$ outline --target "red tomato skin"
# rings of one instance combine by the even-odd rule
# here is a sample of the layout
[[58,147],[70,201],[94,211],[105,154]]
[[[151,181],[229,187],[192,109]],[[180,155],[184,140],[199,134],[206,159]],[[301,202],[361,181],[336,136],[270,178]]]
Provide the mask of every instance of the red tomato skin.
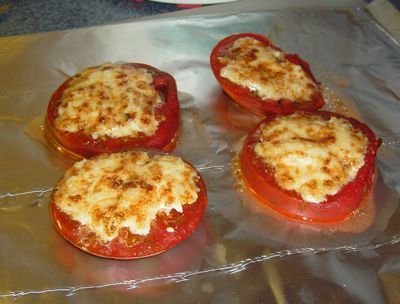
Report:
[[[53,201],[50,204],[50,214],[55,228],[62,237],[79,249],[93,255],[104,258],[126,260],[142,258],[157,255],[177,245],[192,234],[198,226],[207,207],[207,194],[206,187],[202,178],[197,182],[198,192],[198,198],[195,203],[183,205],[183,213],[172,211],[172,218],[164,214],[158,215],[156,220],[152,221],[150,232],[147,236],[139,236],[140,242],[129,244],[124,240],[133,236],[126,231],[120,232],[119,237],[107,242],[103,242],[97,238],[93,233],[88,233],[87,228],[76,221],[70,219],[68,215],[58,209]],[[167,232],[167,227],[175,228],[173,232]]]
[[[257,140],[254,134],[259,125],[250,133],[245,142],[239,157],[239,162],[243,177],[245,183],[249,189],[259,200],[280,213],[292,218],[308,221],[321,222],[333,222],[343,220],[355,212],[362,204],[364,199],[371,190],[374,181],[375,163],[377,150],[381,143],[375,136],[368,126],[353,118],[347,118],[339,114],[323,111],[307,112],[313,114],[318,114],[324,117],[330,117],[334,116],[346,119],[357,129],[361,131],[368,139],[366,154],[364,160],[364,164],[359,170],[354,180],[346,184],[339,192],[334,195],[329,195],[324,202],[317,204],[304,201],[296,192],[286,190],[277,185],[272,174],[263,163],[255,154],[253,147]],[[273,119],[278,115],[272,115],[259,124]]]
[[257,114],[266,115],[273,113],[282,114],[288,114],[297,111],[310,111],[322,108],[324,104],[323,98],[319,88],[320,86],[311,72],[309,64],[303,60],[296,54],[285,54],[285,57],[288,61],[300,66],[304,71],[312,80],[318,88],[318,93],[312,95],[310,102],[305,103],[301,103],[284,99],[277,100],[271,99],[262,99],[256,95],[247,88],[240,86],[221,76],[220,71],[224,66],[218,59],[237,39],[245,37],[251,37],[257,39],[265,45],[279,51],[283,52],[281,49],[275,46],[265,37],[261,35],[252,33],[243,33],[239,34],[235,34],[222,39],[214,48],[211,53],[210,60],[211,69],[222,88],[232,99],[234,101],[248,110]]
[[77,158],[90,157],[102,153],[109,153],[120,152],[136,148],[143,148],[157,150],[162,150],[166,152],[171,152],[175,147],[178,138],[180,114],[179,107],[176,83],[174,79],[170,74],[158,70],[152,66],[140,63],[129,63],[134,67],[147,69],[154,74],[154,80],[153,84],[157,90],[165,96],[166,103],[161,107],[156,110],[156,115],[164,116],[165,120],[161,121],[155,133],[151,136],[114,138],[108,137],[101,139],[94,139],[89,135],[79,132],[69,132],[58,130],[55,126],[55,120],[58,115],[58,107],[64,91],[71,79],[66,80],[52,95],[47,109],[47,114],[45,124],[45,128],[46,136],[52,144],[67,154],[71,154]]

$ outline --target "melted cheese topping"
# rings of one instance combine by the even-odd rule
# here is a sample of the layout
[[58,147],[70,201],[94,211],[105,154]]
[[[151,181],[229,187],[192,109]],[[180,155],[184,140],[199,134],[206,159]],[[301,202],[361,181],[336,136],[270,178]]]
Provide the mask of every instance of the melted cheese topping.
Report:
[[95,139],[106,136],[115,138],[128,136],[133,137],[145,134],[149,136],[154,134],[159,124],[159,119],[155,114],[155,108],[163,103],[161,97],[152,85],[153,79],[152,75],[148,70],[141,68],[136,68],[131,65],[117,65],[105,64],[100,66],[88,68],[72,78],[64,92],[58,108],[58,116],[55,121],[56,128],[62,131],[73,132],[81,131]]
[[126,227],[132,234],[147,235],[150,230],[151,222],[155,219],[158,212],[168,213],[173,209],[179,212],[183,212],[182,205],[195,203],[198,197],[196,183],[198,179],[197,171],[178,157],[168,156],[150,156],[145,152],[131,151],[106,155],[101,155],[91,159],[78,162],[68,170],[54,192],[53,199],[55,205],[72,219],[88,227],[100,238],[104,241],[109,241],[116,237],[121,228]]
[[245,37],[236,40],[230,48],[226,56],[219,57],[220,62],[227,65],[220,70],[220,75],[225,78],[236,84],[249,89],[254,92],[262,99],[271,99],[276,100],[285,99],[298,102],[309,102],[312,95],[318,92],[318,87],[299,65],[292,63],[285,59],[285,54],[268,46],[253,38],[249,37]]
[[354,179],[358,171],[364,164],[364,158],[367,146],[367,137],[352,126],[346,119],[331,117],[328,121],[317,115],[308,115],[297,113],[288,116],[281,116],[269,122],[263,123],[257,132],[260,142],[255,144],[254,151],[268,166],[273,169],[275,179],[279,186],[287,190],[295,190],[306,201],[313,203],[319,203],[324,201],[328,195],[334,195],[346,184]]

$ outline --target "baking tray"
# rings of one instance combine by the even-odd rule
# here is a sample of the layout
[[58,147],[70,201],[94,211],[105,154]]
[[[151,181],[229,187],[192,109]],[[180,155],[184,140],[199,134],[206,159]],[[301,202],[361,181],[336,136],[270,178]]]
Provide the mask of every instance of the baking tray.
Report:
[[[398,44],[361,8],[333,9],[299,9],[230,13],[156,19],[75,30],[33,35],[0,38],[0,247],[0,303],[89,303],[152,303],[157,300],[163,303],[190,302],[213,303],[399,303],[400,272],[399,255],[400,212],[398,206],[400,190],[400,85],[400,50]],[[204,177],[208,191],[209,204],[201,225],[192,236],[175,248],[158,256],[132,261],[117,261],[98,258],[79,251],[62,239],[52,227],[48,210],[51,191],[71,161],[49,149],[42,137],[43,116],[51,94],[66,78],[89,66],[98,65],[105,62],[140,62],[150,64],[173,75],[177,82],[182,116],[180,140],[174,153],[194,164]],[[209,55],[214,45],[225,36],[241,32],[252,32],[265,35],[287,52],[296,53],[309,62],[324,91],[328,109],[357,117],[367,123],[384,142],[378,153],[378,178],[371,202],[355,217],[340,224],[320,225],[295,222],[281,217],[254,203],[238,185],[234,165],[241,142],[249,130],[260,119],[235,106],[219,87],[209,67]]]

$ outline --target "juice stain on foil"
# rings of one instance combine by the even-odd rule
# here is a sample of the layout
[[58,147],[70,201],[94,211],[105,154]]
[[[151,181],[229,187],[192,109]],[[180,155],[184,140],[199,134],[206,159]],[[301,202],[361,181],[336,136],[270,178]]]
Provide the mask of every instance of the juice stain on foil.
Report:
[[357,110],[356,104],[349,99],[343,96],[338,93],[334,90],[328,87],[324,87],[322,91],[325,102],[324,110],[341,114],[347,116],[354,117],[361,121],[361,116]]
[[4,116],[0,116],[0,121],[8,122],[21,123],[23,122],[22,118],[18,117],[19,116],[7,115],[2,115]]
[[69,168],[75,161],[82,159],[83,158],[72,152],[68,151],[59,145],[46,131],[45,122],[46,118],[46,114],[42,113],[31,120],[24,129],[24,133],[31,139],[39,143],[47,149],[50,153],[50,157],[53,163],[58,167],[65,169]]
[[24,130],[24,133],[30,138],[40,143],[45,146],[47,146],[47,142],[44,133],[44,129],[45,113],[43,113],[38,116],[34,117],[30,123],[28,124]]

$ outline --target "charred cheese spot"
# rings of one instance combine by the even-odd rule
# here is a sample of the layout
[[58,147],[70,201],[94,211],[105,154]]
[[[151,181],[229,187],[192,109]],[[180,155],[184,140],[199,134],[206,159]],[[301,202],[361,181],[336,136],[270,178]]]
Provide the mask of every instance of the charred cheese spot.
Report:
[[58,185],[53,197],[54,204],[72,219],[88,227],[103,241],[108,241],[116,237],[121,230],[128,229],[132,234],[147,235],[150,230],[151,223],[159,212],[164,212],[168,215],[171,210],[182,212],[182,205],[194,203],[198,197],[196,184],[198,180],[197,171],[178,157],[166,156],[151,156],[145,152],[130,151],[107,155],[103,155],[87,160],[80,161],[67,171],[65,176]]
[[257,134],[259,141],[254,147],[255,154],[272,169],[276,181],[283,189],[296,191],[306,202],[319,203],[324,201],[328,195],[334,195],[346,184],[354,179],[358,171],[364,164],[364,158],[367,147],[367,138],[358,130],[353,127],[346,119],[334,117],[327,120],[318,115],[297,113],[287,116],[279,116],[271,121],[261,124]]
[[292,63],[286,59],[284,53],[265,45],[256,39],[249,37],[245,37],[236,40],[229,49],[227,55],[219,57],[220,62],[225,65],[220,72],[221,76],[240,86],[250,89],[262,99],[271,99],[276,100],[285,99],[298,102],[309,102],[312,95],[318,92],[318,88],[312,80],[299,65]]
[[133,137],[143,134],[149,136],[155,133],[159,124],[155,111],[164,101],[152,85],[153,77],[150,72],[142,68],[136,68],[131,65],[117,65],[105,64],[101,66],[89,68],[72,78],[64,92],[58,107],[58,116],[55,121],[56,128],[62,131],[73,132],[81,132],[95,139],[105,137],[119,138],[128,136]]

